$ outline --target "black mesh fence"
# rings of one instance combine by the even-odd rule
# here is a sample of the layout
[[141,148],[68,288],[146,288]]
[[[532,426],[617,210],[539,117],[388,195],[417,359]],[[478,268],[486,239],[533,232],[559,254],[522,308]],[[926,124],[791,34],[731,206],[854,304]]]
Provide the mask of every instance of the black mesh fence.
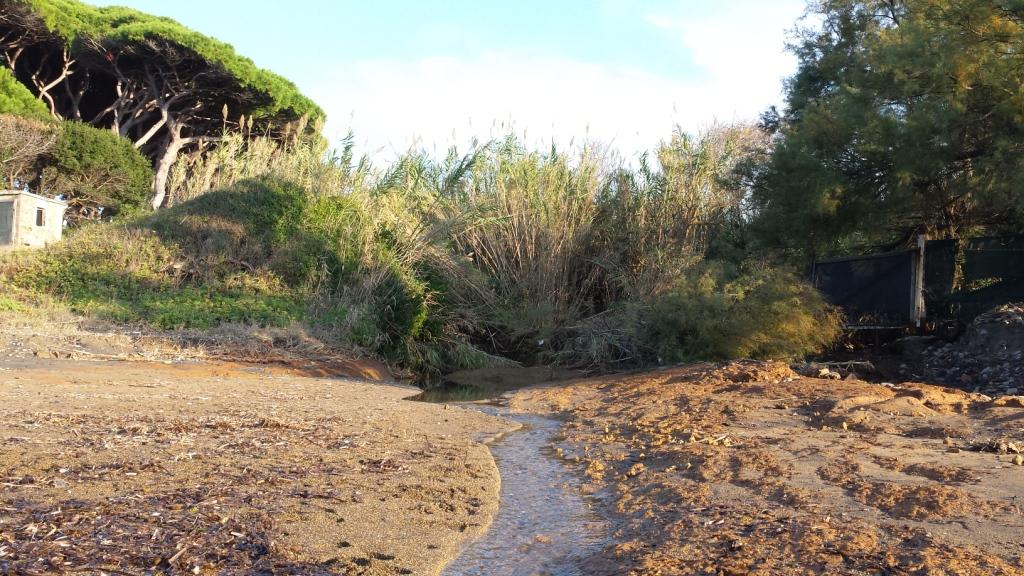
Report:
[[975,238],[965,241],[965,257],[963,270],[965,287],[969,288],[976,283],[989,281],[995,279],[1003,280],[1024,278],[1024,236],[996,238]]
[[[850,327],[896,327],[912,325],[918,321],[918,289],[924,305],[925,316],[930,320],[941,321],[958,319],[967,323],[976,316],[1001,304],[1024,301],[1024,236],[975,238],[964,240],[938,240],[925,242],[923,260],[918,273],[918,250],[815,262],[812,274],[813,283],[830,301],[843,309]],[[920,284],[916,276],[922,274]]]
[[823,293],[828,300],[842,309],[846,316],[847,325],[856,327],[873,326],[883,327],[908,325],[915,322],[914,311],[916,306],[915,283],[917,251],[896,253],[818,262],[814,265],[812,276],[814,285]]
[[1024,302],[1024,282],[1019,279],[1010,279],[1002,281],[970,291],[966,291],[955,294],[950,300],[954,304],[956,311],[956,317],[966,323],[983,313],[1003,304],[1014,302]]
[[980,314],[1002,304],[1024,301],[1024,236],[1012,236],[1010,237],[994,237],[974,238],[965,241],[962,285],[960,291],[949,299],[957,308],[957,316],[964,321],[969,321]]
[[923,295],[927,317],[938,319],[946,319],[954,317],[955,309],[950,299],[956,289],[957,265],[957,259],[960,247],[960,240],[934,240],[926,242],[924,258],[924,268]]

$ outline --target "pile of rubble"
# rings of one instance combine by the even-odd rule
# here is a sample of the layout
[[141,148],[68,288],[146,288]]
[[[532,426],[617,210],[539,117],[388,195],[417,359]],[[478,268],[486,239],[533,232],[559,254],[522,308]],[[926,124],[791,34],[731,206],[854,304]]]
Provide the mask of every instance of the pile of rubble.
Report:
[[921,356],[911,359],[913,346],[905,346],[903,352],[914,368],[903,368],[929,382],[951,385],[993,396],[1024,394],[1024,303],[1001,306],[977,317],[958,340],[951,343],[935,342],[919,348]]
[[831,380],[866,380],[873,381],[881,379],[881,374],[871,361],[845,361],[824,363],[814,362],[791,363],[790,368],[799,375],[807,377]]

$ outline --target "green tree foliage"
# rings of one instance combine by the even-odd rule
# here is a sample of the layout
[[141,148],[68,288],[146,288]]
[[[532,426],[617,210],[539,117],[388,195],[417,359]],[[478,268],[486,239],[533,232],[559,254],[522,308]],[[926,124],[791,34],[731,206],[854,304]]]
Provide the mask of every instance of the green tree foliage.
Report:
[[293,83],[269,71],[259,68],[248,58],[238,55],[232,46],[189,29],[169,18],[155,16],[131,9],[117,6],[97,7],[75,0],[21,0],[23,4],[31,8],[50,32],[62,38],[74,55],[87,57],[98,56],[89,52],[100,46],[112,52],[150,43],[163,44],[189,50],[213,68],[220,68],[230,74],[240,88],[252,90],[262,96],[264,102],[261,107],[234,113],[252,113],[261,118],[272,116],[284,112],[288,118],[296,118],[300,116],[320,117],[324,114],[312,101],[302,95]]
[[69,204],[68,221],[109,216],[138,209],[143,206],[148,197],[152,179],[152,171],[149,161],[128,141],[108,130],[95,128],[80,122],[70,121],[62,123],[61,132],[49,154],[48,164],[43,173],[43,189],[49,194],[63,195]]
[[0,67],[0,114],[11,114],[42,121],[50,120],[52,118],[42,101],[38,100],[27,88],[16,79],[9,69]]
[[766,241],[807,255],[860,248],[894,247],[909,242],[919,232],[943,238],[1006,228],[1019,230],[1024,218],[1024,70],[1019,55],[1024,49],[1024,10],[1019,2],[984,0],[824,0],[812,6],[822,19],[821,28],[803,30],[793,48],[800,61],[799,71],[788,83],[788,109],[782,117],[766,116],[766,126],[778,128],[771,157],[753,171],[758,230]]

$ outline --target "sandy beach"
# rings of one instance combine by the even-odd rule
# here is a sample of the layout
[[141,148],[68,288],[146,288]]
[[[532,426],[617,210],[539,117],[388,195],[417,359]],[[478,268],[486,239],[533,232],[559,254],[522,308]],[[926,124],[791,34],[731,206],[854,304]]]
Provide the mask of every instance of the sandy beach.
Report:
[[495,464],[481,440],[511,429],[511,422],[459,408],[405,401],[416,389],[378,382],[307,377],[286,369],[222,363],[96,362],[33,359],[7,361],[0,370],[0,573],[182,574],[264,573],[287,574],[435,574],[471,539],[483,533],[497,509],[500,482]]

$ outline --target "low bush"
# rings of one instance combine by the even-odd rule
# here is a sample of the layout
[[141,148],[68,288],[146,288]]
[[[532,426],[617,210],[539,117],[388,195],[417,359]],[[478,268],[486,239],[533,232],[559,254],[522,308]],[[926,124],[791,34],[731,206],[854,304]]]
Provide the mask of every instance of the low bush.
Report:
[[730,272],[727,266],[705,265],[679,281],[671,290],[652,298],[650,305],[639,315],[636,334],[644,348],[656,354],[659,364],[700,359],[756,358],[767,359],[789,359],[819,352],[838,337],[841,325],[839,313],[810,285],[791,274],[763,266],[751,266],[741,273]]

